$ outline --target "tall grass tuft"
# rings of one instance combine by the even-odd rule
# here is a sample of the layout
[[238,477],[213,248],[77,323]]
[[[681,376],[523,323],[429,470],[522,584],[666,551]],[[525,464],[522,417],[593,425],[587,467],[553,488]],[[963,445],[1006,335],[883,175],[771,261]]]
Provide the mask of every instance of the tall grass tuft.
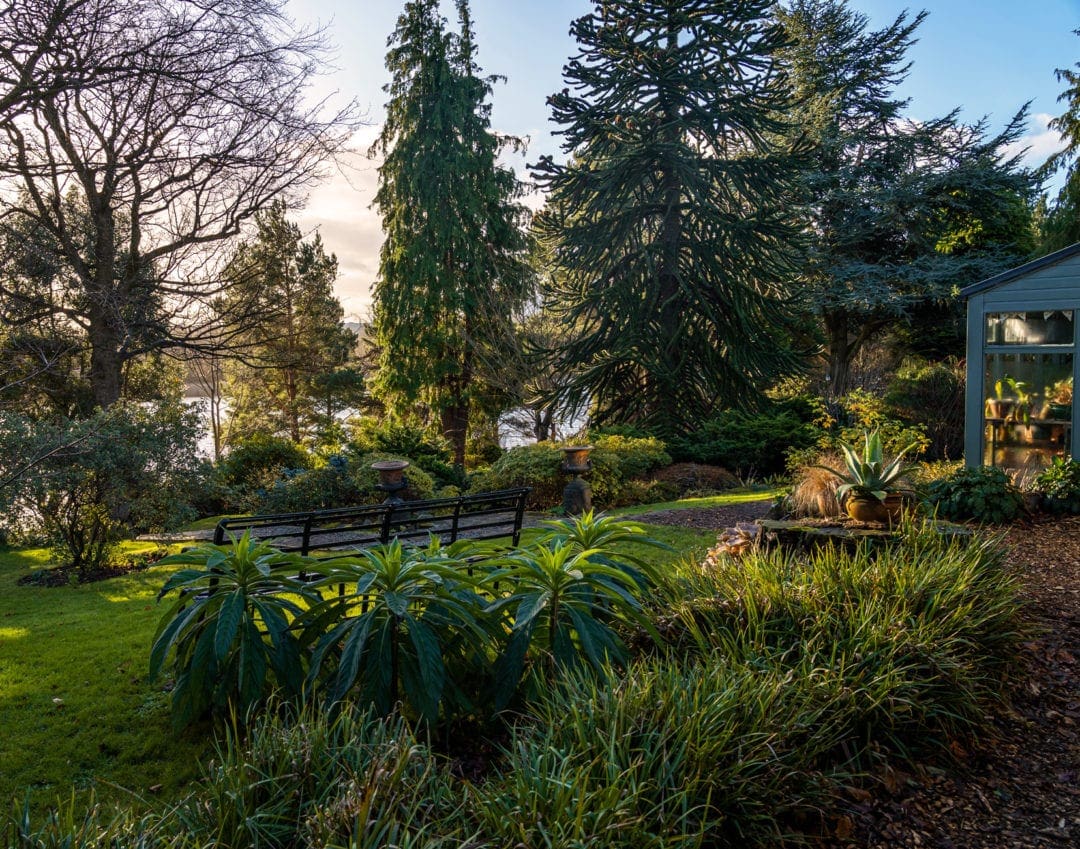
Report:
[[844,775],[842,767],[824,757],[838,746],[835,695],[823,692],[815,681],[796,682],[780,656],[753,663],[733,663],[718,651],[682,667],[654,658],[634,664],[622,679],[605,684],[602,679],[585,677],[549,690],[535,708],[535,721],[519,727],[507,754],[508,770],[479,788],[472,809],[480,819],[484,835],[495,845],[630,847],[689,847],[724,845],[771,845],[784,836],[797,815],[815,812],[828,801],[835,781]]
[[342,845],[363,849],[390,846],[457,846],[464,840],[453,819],[462,799],[453,795],[450,776],[400,718],[381,719],[368,712],[344,709],[331,719],[326,714],[306,708],[297,715],[268,713],[240,733],[235,725],[227,730],[203,785],[176,814],[184,832],[199,837],[202,843],[225,849],[247,847],[324,847]]
[[896,545],[849,549],[831,547],[797,557],[777,552],[756,553],[737,561],[722,561],[707,571],[683,568],[672,602],[675,625],[667,629],[704,654],[718,650],[745,661],[782,652],[798,677],[819,672],[849,696],[855,710],[852,733],[863,740],[873,739],[902,751],[914,740],[939,740],[975,729],[986,717],[986,708],[1004,693],[1002,684],[1025,633],[1015,575],[1005,568],[1000,538],[948,539],[927,525],[909,525]]

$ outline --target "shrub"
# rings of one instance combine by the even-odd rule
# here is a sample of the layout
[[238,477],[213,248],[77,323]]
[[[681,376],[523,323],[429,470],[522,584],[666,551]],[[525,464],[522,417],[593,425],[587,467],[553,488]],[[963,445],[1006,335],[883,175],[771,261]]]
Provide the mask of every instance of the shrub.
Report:
[[934,460],[959,458],[963,456],[966,376],[964,366],[956,360],[932,363],[919,358],[905,358],[885,391],[884,402],[891,415],[903,422],[924,428],[929,441],[926,451],[928,458]]
[[379,481],[379,475],[371,466],[373,462],[388,460],[407,460],[411,464],[404,473],[409,485],[400,494],[405,500],[420,500],[432,498],[435,491],[435,480],[422,467],[412,462],[411,458],[399,455],[375,452],[349,458],[349,474],[358,491],[357,499],[360,504],[378,503],[386,499],[386,494],[377,488]]
[[655,469],[672,464],[672,460],[663,441],[654,437],[636,437],[619,435],[601,434],[590,440],[595,449],[591,456],[611,454],[621,480],[644,477]]
[[662,500],[679,497],[691,492],[713,492],[726,490],[738,487],[741,483],[736,476],[723,467],[694,463],[676,463],[657,470],[652,475],[655,482],[671,485],[672,489]]
[[1035,480],[1035,488],[1043,496],[1043,507],[1054,514],[1080,514],[1080,462],[1062,457],[1053,459],[1051,466],[1044,470]]
[[533,488],[528,497],[529,509],[546,509],[560,503],[563,489],[567,480],[565,473],[561,472],[563,454],[555,444],[550,442],[539,442],[534,444],[510,448],[487,471],[474,475],[471,480],[471,489],[475,491],[494,490],[527,486]]
[[[642,493],[626,486],[627,482],[671,462],[661,440],[650,437],[643,438],[603,435],[594,440],[594,449],[590,456],[591,470],[586,477],[592,490],[594,503],[603,507],[611,507],[626,503],[628,496]],[[567,475],[562,471],[563,453],[554,443],[546,442],[511,448],[500,457],[487,472],[474,476],[471,488],[476,491],[493,490],[522,486],[532,487],[528,502],[531,509],[546,509],[561,503],[563,489],[568,481]]]
[[305,611],[302,602],[312,603],[318,598],[306,583],[293,576],[303,568],[304,558],[282,553],[246,534],[222,549],[208,544],[160,560],[161,565],[186,566],[168,579],[159,594],[159,600],[175,592],[175,598],[162,614],[151,651],[150,676],[158,676],[171,656],[175,680],[172,695],[174,721],[181,727],[200,717],[212,707],[222,712],[231,707],[243,715],[267,696],[271,681],[268,672],[288,696],[297,697],[303,688],[304,668],[299,640],[290,623]]
[[960,469],[949,477],[931,482],[926,490],[926,502],[942,518],[958,521],[973,520],[981,523],[996,524],[1009,523],[1025,513],[1024,495],[1012,482],[1006,473],[999,468],[980,466]]
[[676,460],[715,465],[737,470],[741,475],[765,477],[783,472],[785,467],[785,457],[790,450],[804,449],[814,444],[818,436],[817,430],[790,410],[755,413],[728,410],[703,424],[698,430],[671,442],[672,455]]
[[466,484],[462,470],[453,468],[449,443],[441,436],[419,426],[390,421],[382,421],[364,417],[355,428],[350,450],[354,455],[383,454],[409,458],[414,467],[418,467],[434,478],[436,487],[450,485],[462,487]]
[[[533,655],[546,678],[550,679],[556,670],[563,672],[588,666],[601,673],[608,664],[624,665],[629,654],[615,627],[622,622],[653,632],[638,599],[649,582],[645,561],[625,553],[617,558],[612,547],[623,542],[667,548],[646,535],[641,526],[609,517],[597,517],[590,511],[577,519],[544,523],[549,530],[535,542],[495,561],[495,568],[487,580],[497,598],[489,609],[492,613],[512,611],[508,623],[510,637],[496,673],[503,702],[520,677],[528,655]],[[499,595],[494,587],[509,583],[509,592]]]
[[235,491],[233,509],[251,509],[261,496],[260,491],[269,491],[282,476],[285,470],[305,470],[311,468],[312,460],[304,449],[287,439],[265,434],[258,434],[232,447],[219,465],[224,484]]
[[10,503],[9,511],[43,535],[79,579],[110,562],[116,542],[132,532],[171,529],[194,517],[189,502],[200,477],[195,448],[199,432],[196,413],[173,404],[141,405],[121,403],[84,419],[33,421],[17,414],[6,414],[0,422],[0,455],[23,463],[27,457],[39,459],[15,474],[0,493]]
[[360,552],[357,556],[337,558],[315,567],[323,571],[315,586],[352,588],[318,602],[300,621],[306,643],[314,645],[308,680],[324,689],[329,703],[338,703],[353,691],[362,705],[373,705],[382,716],[396,710],[400,701],[415,715],[431,723],[438,719],[445,694],[454,694],[471,706],[448,671],[447,655],[460,653],[479,661],[494,639],[486,627],[485,603],[475,592],[476,580],[469,576],[466,560],[454,553],[470,551],[467,541],[444,550],[435,541],[426,549],[406,547],[397,541]]
[[284,513],[336,508],[364,503],[362,492],[350,472],[348,457],[340,454],[330,455],[324,466],[311,469],[286,469],[270,488],[260,492],[255,503],[256,513]]

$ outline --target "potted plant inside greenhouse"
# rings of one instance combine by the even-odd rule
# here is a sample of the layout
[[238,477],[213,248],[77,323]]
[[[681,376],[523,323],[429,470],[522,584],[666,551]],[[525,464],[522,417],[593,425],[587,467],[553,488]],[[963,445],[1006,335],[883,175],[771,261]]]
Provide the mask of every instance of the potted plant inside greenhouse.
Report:
[[886,463],[880,435],[876,430],[865,433],[862,455],[852,446],[842,442],[840,448],[844,456],[846,471],[840,471],[827,466],[819,466],[843,481],[837,490],[837,498],[849,517],[855,521],[884,523],[899,520],[903,509],[905,493],[911,493],[911,487],[906,484],[905,477],[914,467],[903,463],[904,457],[917,446],[913,443],[901,450],[897,456]]

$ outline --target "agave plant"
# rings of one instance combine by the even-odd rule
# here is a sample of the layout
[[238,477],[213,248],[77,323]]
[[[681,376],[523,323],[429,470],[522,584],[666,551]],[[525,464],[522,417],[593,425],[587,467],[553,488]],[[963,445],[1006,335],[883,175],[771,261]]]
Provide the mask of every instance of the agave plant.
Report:
[[288,697],[301,693],[305,675],[301,648],[291,623],[319,598],[307,583],[294,576],[308,565],[306,558],[281,552],[247,533],[224,546],[203,545],[162,559],[158,564],[186,566],[169,577],[159,594],[159,600],[175,594],[160,620],[150,652],[150,678],[158,676],[171,655],[176,679],[172,694],[174,721],[181,726],[201,716],[207,709],[233,707],[241,717],[266,694],[271,682],[268,671]]
[[815,466],[833,474],[843,482],[837,490],[837,497],[842,503],[849,495],[871,497],[883,502],[890,493],[903,489],[900,485],[905,475],[912,471],[913,465],[903,465],[903,457],[918,446],[915,442],[902,449],[896,457],[886,463],[883,454],[883,449],[879,433],[875,430],[865,432],[862,456],[851,446],[845,443],[839,444],[845,460],[846,471],[841,471],[825,466]]
[[405,547],[399,540],[363,551],[356,556],[337,559],[325,564],[316,588],[345,587],[341,594],[330,594],[303,617],[305,640],[314,645],[308,680],[324,689],[331,704],[345,698],[355,687],[361,700],[372,704],[387,715],[397,708],[399,701],[410,706],[420,717],[436,720],[448,686],[447,654],[487,648],[492,639],[483,615],[484,601],[475,592],[476,579],[469,575],[466,561],[467,543],[444,548],[435,540],[426,548]]

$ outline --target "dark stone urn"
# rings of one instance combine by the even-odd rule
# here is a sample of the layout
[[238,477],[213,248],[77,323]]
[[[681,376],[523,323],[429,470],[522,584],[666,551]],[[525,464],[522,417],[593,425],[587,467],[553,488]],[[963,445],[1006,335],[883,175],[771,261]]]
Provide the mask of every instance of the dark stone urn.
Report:
[[562,470],[573,476],[564,489],[563,498],[563,509],[565,514],[569,516],[578,516],[592,508],[591,497],[591,488],[581,475],[591,470],[591,462],[587,457],[593,446],[589,446],[566,446],[561,449],[565,455]]
[[375,487],[388,495],[383,503],[404,503],[399,493],[408,487],[409,483],[403,472],[410,465],[408,461],[400,460],[386,460],[373,462],[370,467],[379,474],[380,481]]

